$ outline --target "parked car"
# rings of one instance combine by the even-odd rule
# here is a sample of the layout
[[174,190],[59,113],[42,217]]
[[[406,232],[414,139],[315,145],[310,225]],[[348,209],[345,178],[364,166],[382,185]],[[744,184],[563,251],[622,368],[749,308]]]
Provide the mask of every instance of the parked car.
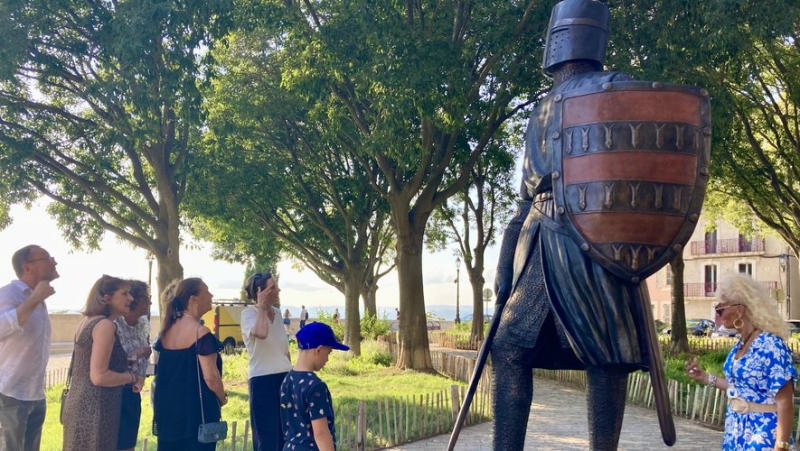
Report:
[[796,334],[800,334],[800,320],[790,320],[786,322],[789,327],[790,331],[790,335]]
[[722,324],[716,330],[711,333],[711,338],[734,338],[740,336],[737,330],[732,328],[730,329],[725,328]]
[[688,319],[687,322],[687,332],[693,335],[698,336],[707,336],[711,334],[715,329],[715,325],[714,321],[706,319]]
[[[696,336],[708,336],[714,331],[715,327],[714,321],[706,319],[688,319],[686,322],[687,333]],[[672,330],[671,326],[667,326],[662,330],[662,334],[670,335]]]

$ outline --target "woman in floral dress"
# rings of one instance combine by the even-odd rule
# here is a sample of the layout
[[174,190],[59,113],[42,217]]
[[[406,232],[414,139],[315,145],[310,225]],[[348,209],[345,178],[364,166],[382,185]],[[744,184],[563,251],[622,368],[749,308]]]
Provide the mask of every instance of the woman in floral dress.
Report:
[[709,386],[726,390],[729,399],[726,417],[722,449],[727,451],[790,450],[793,413],[793,393],[798,374],[793,365],[792,353],[786,341],[789,335],[788,328],[780,316],[774,303],[760,285],[746,274],[732,274],[725,277],[719,287],[717,297],[716,314],[726,328],[734,328],[742,335],[730,352],[723,367],[724,377],[705,373],[694,359],[687,363],[687,374],[692,378]]

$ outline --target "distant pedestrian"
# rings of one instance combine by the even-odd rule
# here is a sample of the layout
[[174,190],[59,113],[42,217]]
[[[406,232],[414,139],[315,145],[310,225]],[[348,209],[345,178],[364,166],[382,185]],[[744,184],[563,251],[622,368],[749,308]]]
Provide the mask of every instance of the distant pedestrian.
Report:
[[396,320],[399,321],[400,321],[400,312],[399,308],[394,309],[396,310]]
[[[150,323],[147,317],[151,306],[150,288],[145,282],[137,280],[128,280],[130,287],[130,293],[133,298],[129,310],[115,320],[117,328],[117,337],[127,355],[129,369],[139,376],[146,377],[147,361],[151,354],[150,341]],[[132,390],[130,384],[123,387],[120,420],[117,445],[117,450],[133,450],[136,444],[141,414],[141,394]]]
[[349,347],[337,342],[331,327],[321,322],[314,322],[297,332],[298,347],[300,351],[298,359],[294,367],[285,378],[281,387],[281,419],[284,426],[284,435],[287,449],[318,450],[334,450],[336,441],[333,404],[330,392],[326,384],[314,373],[325,367],[332,349],[347,351]]
[[300,314],[300,318],[299,328],[301,329],[305,326],[309,316],[308,312],[306,309],[304,305],[303,304]]
[[44,249],[36,245],[29,245],[15,252],[12,257],[12,266],[18,278],[0,289],[0,450],[38,450],[46,411],[44,380],[50,350],[51,326],[45,300],[56,292],[49,283],[59,277],[56,260]]
[[339,322],[340,316],[338,308],[335,308],[335,310],[333,314],[333,320],[334,324],[338,324]]
[[284,326],[287,336],[290,335],[291,315],[290,310],[287,308],[284,313],[283,318],[283,322]]
[[248,278],[245,288],[248,298],[256,301],[255,305],[248,306],[242,313],[241,324],[243,339],[250,358],[248,387],[249,391],[250,415],[253,434],[253,451],[283,450],[284,442],[280,414],[280,388],[284,378],[291,368],[287,334],[281,332],[281,312],[275,305],[280,302],[280,288],[270,273],[257,273]]

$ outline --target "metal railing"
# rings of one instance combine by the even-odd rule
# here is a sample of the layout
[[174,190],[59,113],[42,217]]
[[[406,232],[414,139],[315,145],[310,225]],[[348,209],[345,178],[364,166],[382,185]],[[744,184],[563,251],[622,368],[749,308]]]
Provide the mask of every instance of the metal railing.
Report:
[[[684,283],[684,297],[713,297],[717,290],[718,284],[714,282],[712,283]],[[758,283],[765,288],[769,290],[773,290],[778,288],[778,281],[759,281]]]
[[722,254],[754,252],[765,252],[765,238],[756,238],[749,240],[738,238],[732,239],[695,241],[691,242],[691,255]]

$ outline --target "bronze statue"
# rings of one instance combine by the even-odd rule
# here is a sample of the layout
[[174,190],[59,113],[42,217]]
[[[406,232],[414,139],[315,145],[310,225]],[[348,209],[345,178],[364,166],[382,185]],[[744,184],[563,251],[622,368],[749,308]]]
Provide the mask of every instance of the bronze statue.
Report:
[[[644,279],[668,263],[683,247],[694,229],[703,200],[710,156],[710,114],[707,93],[699,88],[641,81],[619,72],[603,72],[610,14],[606,4],[589,0],[563,0],[552,9],[542,69],[553,78],[553,89],[538,105],[528,124],[519,210],[504,234],[496,279],[497,312],[486,341],[493,359],[494,450],[522,450],[533,391],[533,368],[587,370],[587,401],[591,448],[595,450],[616,450],[624,411],[628,373],[637,370],[650,371],[664,442],[672,446],[675,438],[661,356]],[[485,357],[485,348],[479,357],[478,373]]]

